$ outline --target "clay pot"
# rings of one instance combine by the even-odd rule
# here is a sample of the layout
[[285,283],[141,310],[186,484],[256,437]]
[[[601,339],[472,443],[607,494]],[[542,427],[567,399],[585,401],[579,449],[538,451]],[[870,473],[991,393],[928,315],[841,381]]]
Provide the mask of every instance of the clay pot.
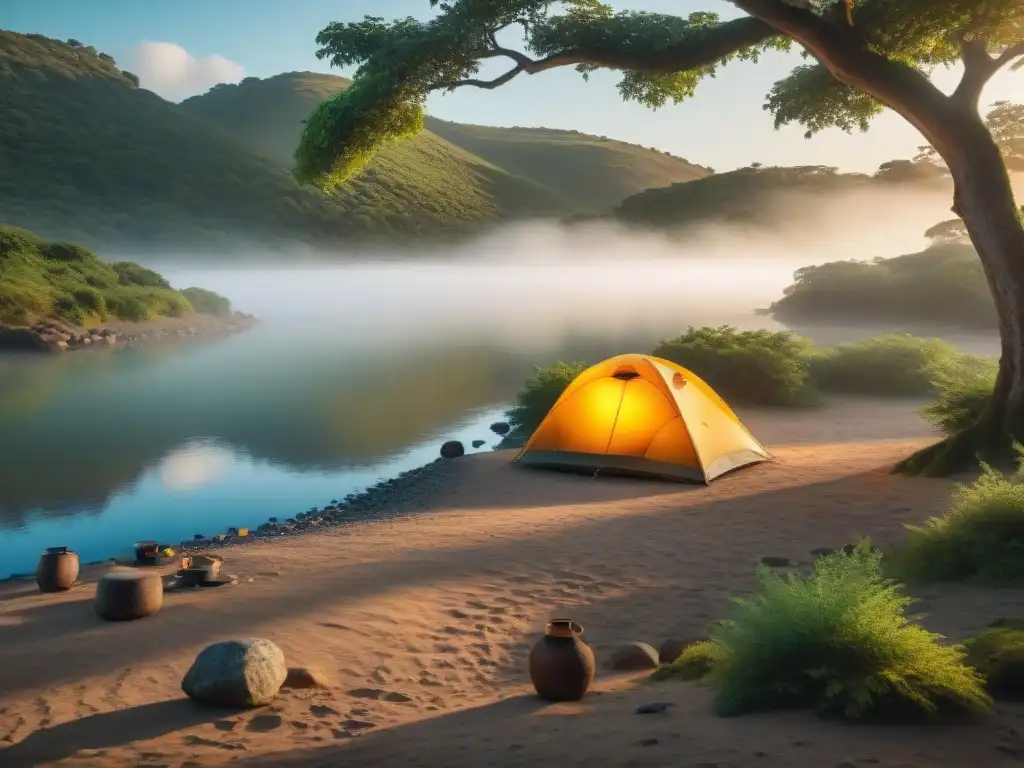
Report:
[[48,593],[68,590],[77,581],[80,566],[78,555],[66,547],[50,547],[41,554],[35,573],[37,584],[41,592]]
[[530,677],[536,691],[541,698],[551,702],[574,701],[582,698],[594,678],[595,662],[593,651],[583,638],[583,628],[571,619],[555,618],[547,624],[545,635],[532,649],[529,656],[529,667]]
[[159,611],[163,603],[163,583],[159,573],[149,569],[131,570],[113,570],[103,575],[97,585],[94,605],[97,615],[108,621],[126,621],[145,617]]

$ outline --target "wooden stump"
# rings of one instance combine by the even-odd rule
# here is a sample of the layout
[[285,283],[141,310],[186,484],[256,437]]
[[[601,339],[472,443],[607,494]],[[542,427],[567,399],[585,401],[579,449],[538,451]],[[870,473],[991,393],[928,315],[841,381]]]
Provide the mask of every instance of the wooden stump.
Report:
[[113,570],[103,575],[97,585],[94,605],[97,614],[103,619],[110,621],[126,621],[145,617],[159,611],[163,603],[163,586],[160,574],[154,571],[128,570]]

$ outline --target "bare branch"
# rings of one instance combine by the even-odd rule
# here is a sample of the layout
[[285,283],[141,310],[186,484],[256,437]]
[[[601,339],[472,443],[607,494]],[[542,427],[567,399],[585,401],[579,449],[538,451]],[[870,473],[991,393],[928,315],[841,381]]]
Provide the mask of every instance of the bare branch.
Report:
[[521,67],[517,66],[516,67],[502,75],[491,80],[469,79],[458,81],[454,83],[450,86],[450,90],[461,87],[475,87],[481,89],[495,89],[507,83],[526,70]]

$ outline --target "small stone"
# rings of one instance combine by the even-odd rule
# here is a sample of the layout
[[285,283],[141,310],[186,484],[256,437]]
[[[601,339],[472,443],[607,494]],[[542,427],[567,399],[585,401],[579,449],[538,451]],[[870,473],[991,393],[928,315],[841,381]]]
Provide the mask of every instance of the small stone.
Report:
[[640,642],[634,642],[613,651],[609,658],[609,665],[612,669],[622,670],[656,669],[659,664],[659,654],[650,645]]
[[653,702],[647,704],[639,705],[636,710],[636,714],[659,714],[664,712],[671,706],[672,706],[670,702]]
[[496,422],[490,425],[491,431],[498,435],[503,436],[509,433],[510,429],[510,425],[506,422]]
[[246,730],[252,732],[262,733],[277,729],[283,724],[283,719],[280,715],[274,714],[262,714],[252,718],[246,726]]
[[402,692],[388,692],[383,698],[385,701],[397,703],[406,703],[412,701],[412,697]]
[[478,448],[482,447],[485,443],[487,441],[477,439],[472,441],[472,447],[474,448]]
[[670,664],[676,661],[685,647],[698,641],[692,639],[676,638],[669,638],[663,642],[659,649],[659,664]]
[[760,558],[760,562],[761,564],[771,568],[779,568],[792,567],[793,563],[789,558],[774,556],[765,556]]
[[445,442],[441,447],[440,452],[442,458],[449,459],[459,458],[465,454],[465,449],[461,442],[453,440]]
[[292,689],[302,689],[329,688],[330,685],[325,676],[318,670],[305,667],[289,667],[282,687]]

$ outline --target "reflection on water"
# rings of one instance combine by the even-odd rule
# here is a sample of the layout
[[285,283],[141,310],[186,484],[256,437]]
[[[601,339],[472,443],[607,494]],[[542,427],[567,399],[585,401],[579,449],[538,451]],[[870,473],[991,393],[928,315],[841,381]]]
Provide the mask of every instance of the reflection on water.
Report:
[[730,323],[744,327],[779,327],[751,311],[778,296],[793,266],[644,264],[612,265],[580,262],[573,269],[404,265],[242,273],[224,270],[169,276],[177,284],[200,284],[222,292],[266,321],[251,332],[223,340],[124,350],[98,350],[43,359],[0,358],[0,574],[30,570],[41,547],[69,544],[87,559],[104,557],[142,537],[175,541],[236,526],[256,526],[271,515],[290,516],[434,459],[443,439],[495,439],[486,426],[499,417],[532,367],[559,359],[593,361],[618,353],[650,350],[657,341],[693,325]]

